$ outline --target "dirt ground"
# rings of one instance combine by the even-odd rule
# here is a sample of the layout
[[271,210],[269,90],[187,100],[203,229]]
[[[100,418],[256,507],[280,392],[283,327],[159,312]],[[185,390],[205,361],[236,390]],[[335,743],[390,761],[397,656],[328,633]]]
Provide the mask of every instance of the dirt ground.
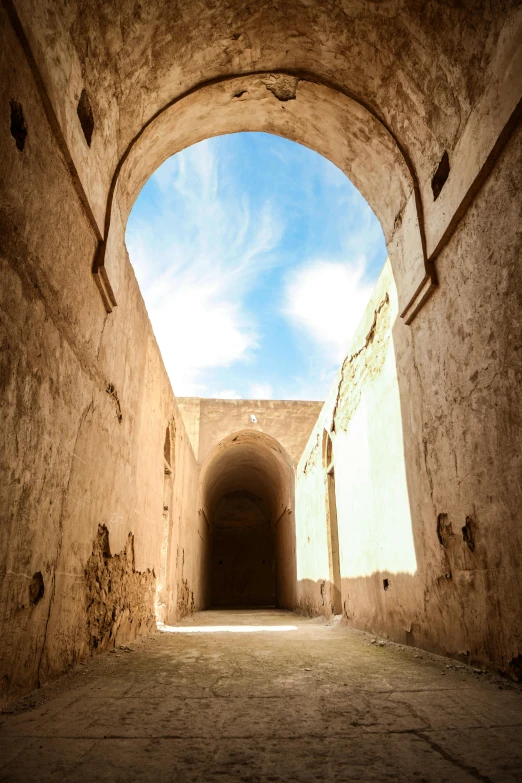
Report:
[[522,777],[522,695],[520,687],[499,678],[416,649],[393,644],[321,619],[311,619],[276,610],[207,611],[192,616],[175,629],[168,627],[129,646],[89,659],[65,676],[11,705],[0,716],[0,781],[155,781],[197,782],[332,781],[519,781]]

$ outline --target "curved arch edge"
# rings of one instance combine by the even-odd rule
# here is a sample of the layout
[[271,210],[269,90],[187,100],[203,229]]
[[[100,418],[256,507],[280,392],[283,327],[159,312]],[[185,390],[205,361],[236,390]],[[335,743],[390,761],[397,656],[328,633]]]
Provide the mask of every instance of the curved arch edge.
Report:
[[[422,265],[417,264],[420,273],[405,295],[400,289],[401,315],[407,325],[411,323],[438,286],[435,268],[436,258],[453,234],[460,220],[468,210],[522,117],[522,87],[519,76],[522,60],[522,39],[519,34],[522,23],[522,10],[518,9],[503,30],[489,73],[488,88],[472,111],[456,145],[451,173],[441,198],[432,204],[426,194],[426,183],[420,189],[414,170],[410,171],[414,181],[415,209],[422,248]],[[100,199],[100,189],[86,172],[87,159],[73,150],[75,129],[66,127],[64,118],[56,107],[56,90],[45,64],[45,53],[39,50],[31,30],[31,22],[21,14],[15,0],[4,0],[4,5],[10,24],[20,43],[36,83],[49,125],[63,155],[80,202],[98,242],[98,247],[92,266],[92,271],[106,310],[109,314],[118,302],[112,272],[106,264],[110,222],[110,205],[120,170],[128,155],[146,128],[171,106],[210,83],[198,84],[157,111],[133,139],[117,165],[105,207]],[[378,120],[393,137],[405,162],[410,163],[407,154],[373,108],[347,90],[336,85],[328,85],[340,93],[356,101]],[[306,81],[326,84],[323,80],[303,71],[277,69],[269,72],[285,74]],[[215,83],[237,77],[227,75],[216,79]],[[472,160],[468,156],[469,141],[473,141]]]
[[[308,146],[334,163],[352,180],[377,214],[389,244],[396,246],[398,252],[389,251],[392,258],[399,252],[406,262],[394,264],[399,281],[407,274],[404,285],[399,284],[399,291],[415,289],[427,275],[435,286],[435,277],[426,261],[426,242],[420,185],[413,163],[397,137],[374,108],[348,90],[306,72],[282,69],[271,71],[257,71],[224,76],[199,84],[172,100],[146,122],[122,155],[113,176],[106,206],[104,240],[100,246],[95,265],[98,273],[110,266],[112,234],[121,230],[119,241],[123,241],[124,224],[133,201],[149,176],[167,157],[204,138],[225,133],[258,130],[275,133]],[[237,108],[246,92],[255,118],[242,116]],[[194,123],[194,111],[200,110],[201,118],[192,131],[184,132],[183,123]],[[170,121],[171,136],[182,139],[177,143],[163,139]],[[152,151],[155,165],[148,165],[144,174],[142,161],[150,159]],[[405,304],[410,298],[407,292],[402,298]],[[118,205],[123,198],[123,210]],[[116,211],[121,213],[116,221]],[[259,91],[260,84],[266,89]]]

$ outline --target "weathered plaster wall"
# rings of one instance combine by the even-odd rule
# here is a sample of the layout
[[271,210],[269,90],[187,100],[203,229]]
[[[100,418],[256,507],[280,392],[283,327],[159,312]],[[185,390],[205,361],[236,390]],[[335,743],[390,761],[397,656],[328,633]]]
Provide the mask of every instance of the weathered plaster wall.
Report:
[[408,485],[422,591],[414,613],[394,608],[394,622],[409,629],[416,643],[494,665],[521,678],[522,554],[522,354],[520,337],[522,322],[522,197],[519,173],[522,160],[522,131],[519,127],[438,262],[441,290],[409,331],[397,322],[393,330],[401,403]]
[[[345,579],[354,574],[367,577],[385,567],[393,569],[411,569],[413,544],[402,445],[402,433],[397,376],[391,340],[391,323],[397,316],[397,303],[391,268],[387,262],[371,297],[362,320],[352,340],[348,355],[330,392],[298,467],[296,489],[297,546],[298,558],[298,604],[303,610],[328,614],[333,612],[333,566],[329,527],[325,460],[323,442],[323,431],[332,432],[340,553],[341,577]],[[344,612],[349,613],[345,591],[343,591]]]
[[[179,397],[177,402],[199,463],[202,466],[209,454],[220,441],[235,432],[244,431],[261,432],[274,438],[281,444],[292,461],[296,466],[322,406],[322,402],[294,400],[259,400],[187,398]],[[252,413],[256,418],[256,422],[251,421]]]
[[111,554],[108,528],[104,525],[99,525],[91,556],[88,560],[84,571],[87,593],[87,630],[89,651],[93,653],[152,630],[156,620],[154,611],[155,575],[150,569],[143,573],[137,572],[135,566],[134,537],[130,532],[124,549],[118,554]]
[[515,172],[520,170],[522,135],[516,133],[439,260],[441,289],[410,328],[397,318],[396,292],[388,264],[384,269],[361,324],[299,464],[296,485],[298,602],[303,611],[332,613],[332,567],[327,533],[326,476],[322,458],[322,430],[331,428],[336,481],[343,611],[347,622],[394,639],[481,664],[497,667],[515,677],[521,677],[522,554],[521,503],[522,367],[520,340],[522,311],[521,236],[512,229],[522,223],[520,189]]
[[[195,461],[181,421],[134,275],[122,245],[122,303],[108,318],[90,271],[97,240],[80,204],[63,157],[52,134],[24,56],[2,9],[0,13],[1,58],[0,103],[0,151],[1,167],[0,242],[1,284],[0,289],[0,399],[2,436],[0,498],[0,665],[2,698],[12,697],[45,681],[97,647],[128,639],[149,629],[154,612],[154,576],[159,573],[162,530],[164,437],[168,421],[177,419],[178,468],[194,475],[194,483],[175,484],[173,507],[184,494],[180,536],[196,504]],[[10,101],[14,99],[22,106],[27,132],[23,150],[18,149],[10,131]],[[100,525],[113,558],[103,556],[99,541]],[[189,579],[198,604],[200,586],[191,572]],[[112,609],[100,619],[100,601]]]

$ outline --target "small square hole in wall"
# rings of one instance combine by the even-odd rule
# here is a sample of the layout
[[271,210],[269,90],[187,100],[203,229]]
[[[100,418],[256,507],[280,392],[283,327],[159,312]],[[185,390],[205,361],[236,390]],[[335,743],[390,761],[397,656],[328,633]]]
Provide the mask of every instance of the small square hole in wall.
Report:
[[85,89],[83,89],[78,103],[77,112],[84,135],[89,148],[91,146],[91,142],[94,129],[94,118],[92,109],[89,98]]
[[384,580],[383,578],[383,587],[385,591],[387,591],[389,587],[389,580],[385,578]]
[[437,199],[448,178],[450,171],[449,157],[446,150],[443,155],[436,171],[432,179],[432,188],[434,199],[435,201]]

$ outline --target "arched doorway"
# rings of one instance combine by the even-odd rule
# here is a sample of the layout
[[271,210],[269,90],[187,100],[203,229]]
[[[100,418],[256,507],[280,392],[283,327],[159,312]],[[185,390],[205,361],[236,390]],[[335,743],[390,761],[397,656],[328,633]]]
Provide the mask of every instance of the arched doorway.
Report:
[[199,493],[201,509],[207,520],[211,531],[211,550],[208,562],[207,580],[209,599],[212,606],[275,606],[289,608],[295,607],[296,577],[294,515],[293,503],[294,491],[294,472],[290,459],[281,445],[273,438],[263,433],[245,430],[231,435],[220,442],[210,455],[202,470]]

